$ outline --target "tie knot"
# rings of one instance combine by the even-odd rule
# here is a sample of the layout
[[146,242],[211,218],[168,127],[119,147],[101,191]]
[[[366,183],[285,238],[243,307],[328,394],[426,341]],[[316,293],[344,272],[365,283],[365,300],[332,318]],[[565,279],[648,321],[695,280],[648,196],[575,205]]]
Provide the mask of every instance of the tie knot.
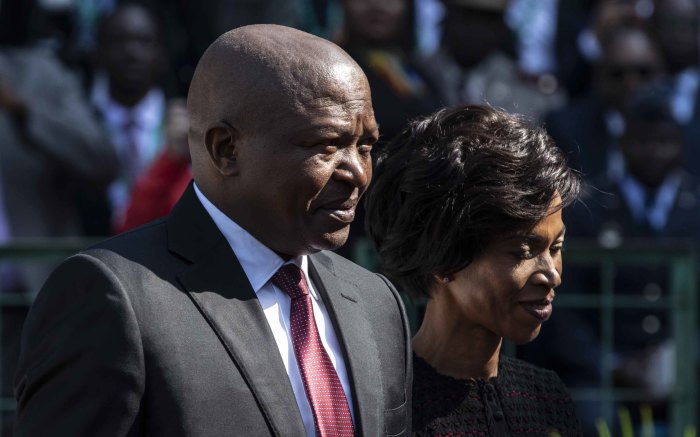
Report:
[[293,299],[305,296],[309,294],[305,278],[304,273],[299,267],[293,264],[285,264],[273,275],[272,280],[273,284],[289,295]]
[[130,131],[138,127],[139,124],[137,119],[134,114],[130,112],[124,120],[123,123],[123,128],[128,131]]

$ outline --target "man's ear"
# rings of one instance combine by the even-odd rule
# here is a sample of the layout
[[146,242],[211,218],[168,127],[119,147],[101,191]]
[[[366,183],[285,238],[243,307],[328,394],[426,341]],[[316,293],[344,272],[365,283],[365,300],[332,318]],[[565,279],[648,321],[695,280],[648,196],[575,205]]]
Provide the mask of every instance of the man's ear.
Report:
[[215,168],[224,176],[233,176],[239,174],[239,167],[237,161],[237,145],[239,137],[238,131],[228,123],[224,121],[218,121],[213,123],[206,129],[204,137],[206,150],[211,161]]

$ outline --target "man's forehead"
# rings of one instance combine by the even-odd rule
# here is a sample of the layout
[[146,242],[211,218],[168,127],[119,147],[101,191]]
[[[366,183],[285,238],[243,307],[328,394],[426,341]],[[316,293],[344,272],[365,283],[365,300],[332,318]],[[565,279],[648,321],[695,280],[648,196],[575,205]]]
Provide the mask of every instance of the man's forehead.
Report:
[[316,105],[305,105],[304,107],[288,108],[279,112],[276,118],[278,122],[290,125],[290,130],[298,131],[335,132],[342,132],[359,122],[369,130],[376,129],[376,122],[370,101],[352,101],[341,104],[337,102],[333,103],[323,100],[324,104],[318,104],[320,101],[315,101]]
[[311,105],[318,104],[314,101],[329,97],[344,100],[356,100],[369,99],[369,86],[366,78],[360,67],[349,61],[345,60],[330,63],[314,61],[306,62],[299,69],[307,74],[296,74],[287,78],[295,93],[297,99]]

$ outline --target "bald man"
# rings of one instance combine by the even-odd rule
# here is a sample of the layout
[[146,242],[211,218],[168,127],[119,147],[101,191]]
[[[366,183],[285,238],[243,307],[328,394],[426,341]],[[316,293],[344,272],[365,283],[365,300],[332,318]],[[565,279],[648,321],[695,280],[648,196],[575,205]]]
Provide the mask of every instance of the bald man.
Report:
[[371,147],[378,137],[367,82],[361,70],[341,49],[327,41],[286,27],[256,24],[223,34],[204,54],[196,70],[188,98],[191,129],[189,141],[195,179],[169,217],[107,241],[66,260],[48,280],[31,309],[24,329],[16,392],[18,403],[16,436],[221,436],[410,435],[410,362],[409,335],[399,297],[389,282],[328,251],[345,243],[357,203],[371,180]]

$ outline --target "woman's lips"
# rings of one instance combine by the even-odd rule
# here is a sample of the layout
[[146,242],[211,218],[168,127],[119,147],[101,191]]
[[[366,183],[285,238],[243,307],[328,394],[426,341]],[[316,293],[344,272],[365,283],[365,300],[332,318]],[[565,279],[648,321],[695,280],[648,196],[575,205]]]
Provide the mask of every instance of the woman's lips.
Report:
[[535,318],[540,321],[546,321],[551,316],[552,312],[552,308],[551,299],[545,298],[540,300],[536,300],[519,302],[523,309]]

